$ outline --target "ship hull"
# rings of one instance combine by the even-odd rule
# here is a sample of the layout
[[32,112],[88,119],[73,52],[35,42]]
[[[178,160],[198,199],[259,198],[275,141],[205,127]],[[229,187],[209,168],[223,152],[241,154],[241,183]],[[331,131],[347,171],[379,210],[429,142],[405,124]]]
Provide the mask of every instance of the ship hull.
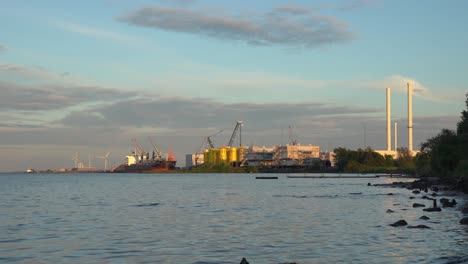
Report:
[[168,172],[175,169],[176,161],[152,161],[150,162],[141,163],[130,165],[122,164],[113,171],[116,173],[133,173],[154,172]]

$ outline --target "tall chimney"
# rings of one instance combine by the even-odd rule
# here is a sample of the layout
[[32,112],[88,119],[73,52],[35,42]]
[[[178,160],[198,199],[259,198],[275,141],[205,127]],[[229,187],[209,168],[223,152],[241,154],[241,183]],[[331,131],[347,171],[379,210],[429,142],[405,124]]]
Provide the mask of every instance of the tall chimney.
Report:
[[397,141],[398,139],[397,135],[398,135],[397,127],[397,123],[395,120],[394,127],[394,150],[397,151],[398,145]]
[[411,82],[408,82],[407,84],[408,108],[408,149],[411,154],[413,150],[413,116],[412,118],[413,113],[412,106],[413,108],[412,101],[412,86]]
[[391,151],[391,90],[388,86],[386,89],[386,112],[387,130],[386,128],[387,136],[387,151]]

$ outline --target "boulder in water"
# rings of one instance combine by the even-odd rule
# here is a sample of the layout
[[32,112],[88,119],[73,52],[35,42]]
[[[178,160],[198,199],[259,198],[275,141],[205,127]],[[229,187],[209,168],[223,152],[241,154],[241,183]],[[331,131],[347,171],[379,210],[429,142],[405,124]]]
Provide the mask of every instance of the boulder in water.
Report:
[[411,193],[418,194],[421,192],[419,190],[415,190]]
[[440,212],[442,211],[441,208],[437,207],[432,207],[434,208],[427,208],[423,209],[423,211],[430,212]]
[[430,227],[425,225],[418,225],[416,226],[409,226],[406,228],[415,229],[430,229]]
[[400,220],[392,224],[389,225],[395,227],[406,226],[407,224],[408,223],[404,220]]
[[422,216],[418,219],[425,220],[429,220],[430,218],[424,215]]
[[240,263],[241,264],[248,264],[250,263],[246,260],[245,256],[244,259],[243,257]]
[[420,207],[425,207],[425,205],[423,204],[415,203],[414,202],[412,206],[413,208]]
[[468,225],[468,217],[465,217],[460,220],[460,224],[464,225]]
[[455,206],[457,203],[455,199],[451,199],[453,200],[451,202],[450,200],[446,198],[442,198],[441,197],[440,202],[442,205],[442,207],[455,207]]
[[390,209],[389,209],[385,212],[388,213],[394,213],[394,211]]

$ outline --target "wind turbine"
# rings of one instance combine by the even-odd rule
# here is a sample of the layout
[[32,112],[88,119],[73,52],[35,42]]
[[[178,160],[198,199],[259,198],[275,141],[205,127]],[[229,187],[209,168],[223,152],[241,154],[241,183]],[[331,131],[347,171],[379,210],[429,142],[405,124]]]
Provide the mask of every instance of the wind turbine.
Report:
[[109,152],[104,156],[95,156],[98,158],[104,159],[104,171],[108,170],[107,169],[108,162],[108,158],[110,154],[110,152]]
[[73,156],[72,161],[76,162],[75,163],[74,168],[77,168],[78,167],[79,157],[78,152],[76,152],[74,158]]

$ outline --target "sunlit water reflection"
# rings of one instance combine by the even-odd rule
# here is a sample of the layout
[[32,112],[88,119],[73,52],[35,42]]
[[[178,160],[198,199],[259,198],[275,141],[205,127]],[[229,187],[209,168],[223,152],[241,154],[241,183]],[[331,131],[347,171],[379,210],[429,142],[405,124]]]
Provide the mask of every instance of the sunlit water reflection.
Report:
[[[425,203],[428,207],[432,202],[418,198],[410,200],[411,191],[398,188],[368,187],[367,183],[379,183],[396,180],[385,178],[361,179],[291,179],[279,174],[279,180],[256,180],[254,175],[186,174],[148,175],[128,174],[124,175],[112,174],[39,175],[8,174],[0,176],[0,262],[16,263],[238,263],[245,256],[250,263],[282,263],[287,262],[310,263],[446,263],[465,256],[468,248],[468,228],[457,224],[463,214],[456,208],[447,208],[441,213],[428,213],[419,208],[412,208],[412,202]],[[432,228],[427,230],[391,227],[387,225],[403,218],[411,225],[424,224]],[[430,216],[430,220],[419,220],[422,215]],[[393,209],[395,213],[386,213],[387,209]]]

